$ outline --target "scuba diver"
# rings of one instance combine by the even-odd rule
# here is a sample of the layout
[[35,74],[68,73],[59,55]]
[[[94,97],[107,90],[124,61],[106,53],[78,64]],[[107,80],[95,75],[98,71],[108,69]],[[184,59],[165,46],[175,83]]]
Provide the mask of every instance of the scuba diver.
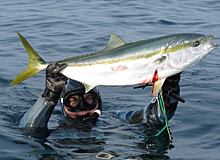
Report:
[[[63,116],[72,120],[79,120],[85,122],[95,122],[102,113],[102,102],[101,97],[99,93],[95,88],[91,90],[87,93],[85,93],[85,87],[81,83],[67,78],[63,75],[58,73],[67,66],[65,63],[61,64],[53,63],[48,65],[46,69],[46,85],[45,89],[39,98],[31,108],[25,113],[20,122],[19,127],[24,128],[47,128],[47,124],[56,105],[60,99],[62,107]],[[117,113],[118,116],[134,124],[141,123],[145,123],[163,125],[165,124],[165,118],[170,119],[172,118],[174,114],[177,107],[178,101],[178,97],[180,90],[179,86],[180,76],[181,73],[170,77],[166,79],[162,87],[162,94],[163,99],[166,113],[166,117],[165,117],[159,103],[158,95],[153,99],[149,106],[147,106],[140,110],[136,111],[122,111]],[[158,93],[159,97],[161,93]]]

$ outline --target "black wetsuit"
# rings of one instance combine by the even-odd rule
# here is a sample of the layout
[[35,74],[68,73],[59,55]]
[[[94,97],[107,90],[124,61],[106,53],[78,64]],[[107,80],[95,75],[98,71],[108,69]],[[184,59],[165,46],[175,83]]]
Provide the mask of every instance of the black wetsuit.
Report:
[[[141,123],[148,123],[153,124],[164,125],[165,121],[165,118],[160,105],[158,97],[160,96],[160,93],[158,93],[158,95],[153,98],[149,106],[147,106],[140,110],[136,111],[121,111],[117,113],[119,115],[118,116],[127,121],[134,124]],[[166,114],[167,119],[170,120],[173,116],[176,110],[178,104],[178,100],[175,98],[169,95],[168,93],[171,92],[179,96],[180,92],[179,83],[180,78],[180,74],[173,76],[170,78],[166,79],[165,83],[163,85],[162,90],[162,94],[164,102]]]
[[[38,100],[36,102],[25,114],[22,118],[19,125],[21,128],[30,127],[47,127],[47,124],[53,111],[55,106],[51,105],[41,96],[40,96]],[[164,124],[165,120],[164,121],[165,118],[162,111],[158,101],[157,96],[156,96],[149,106],[147,106],[142,109],[137,111],[121,112],[118,113],[118,116],[134,124],[139,123],[161,124]],[[174,76],[167,78],[165,82],[162,87],[162,90],[165,107],[166,113],[168,120],[171,119],[174,114],[177,107],[178,102],[179,101],[167,93],[171,91],[177,95],[179,95],[180,90],[179,86],[180,74]],[[158,93],[158,97],[159,95],[161,93]]]

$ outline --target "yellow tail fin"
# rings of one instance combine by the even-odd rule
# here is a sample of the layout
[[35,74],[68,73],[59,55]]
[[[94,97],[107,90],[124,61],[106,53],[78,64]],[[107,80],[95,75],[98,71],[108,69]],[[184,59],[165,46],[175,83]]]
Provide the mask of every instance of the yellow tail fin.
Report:
[[45,63],[45,62],[37,53],[26,40],[20,33],[17,33],[24,47],[28,53],[29,55],[29,64],[26,70],[25,70],[16,77],[10,84],[11,85],[15,85],[25,80],[41,71],[42,70],[38,69],[40,65]]

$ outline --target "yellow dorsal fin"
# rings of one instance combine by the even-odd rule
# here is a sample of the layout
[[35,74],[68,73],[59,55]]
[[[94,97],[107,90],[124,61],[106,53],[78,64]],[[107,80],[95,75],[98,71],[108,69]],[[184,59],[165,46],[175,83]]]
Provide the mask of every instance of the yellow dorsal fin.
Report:
[[118,47],[126,44],[126,42],[121,39],[121,38],[116,35],[117,34],[112,33],[109,41],[107,44],[107,46],[102,50],[101,51],[101,52],[105,52],[110,50],[114,48],[117,48]]
[[59,61],[56,62],[61,63],[65,63],[66,61],[77,60],[81,58],[84,58],[96,55],[101,54],[110,50],[116,48],[120,46],[122,46],[126,44],[126,42],[125,42],[119,37],[113,33],[112,33],[109,41],[104,49],[99,51],[84,55],[73,57],[69,58]]

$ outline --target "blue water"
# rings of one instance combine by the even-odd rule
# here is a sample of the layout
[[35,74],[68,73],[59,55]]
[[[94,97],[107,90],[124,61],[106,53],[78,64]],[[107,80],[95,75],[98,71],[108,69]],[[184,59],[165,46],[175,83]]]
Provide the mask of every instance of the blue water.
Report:
[[142,108],[150,103],[150,88],[143,90],[134,90],[130,87],[99,87],[104,103],[104,112],[95,126],[74,127],[69,129],[62,129],[57,126],[61,114],[59,105],[56,107],[49,124],[50,134],[38,132],[40,134],[33,136],[18,128],[17,124],[22,116],[36,101],[44,88],[44,71],[18,85],[14,86],[8,85],[28,64],[28,55],[20,42],[16,32],[20,32],[32,45],[39,54],[47,61],[53,61],[101,50],[107,43],[111,33],[115,33],[128,42],[176,33],[183,33],[187,32],[194,33],[210,34],[215,36],[214,43],[220,44],[220,0],[202,0],[198,1],[186,0],[179,1],[165,0],[146,1],[142,0],[132,1],[123,0],[119,1],[114,0],[110,1],[73,1],[69,0],[59,1],[28,1],[22,0],[12,1],[0,0],[0,84],[1,88],[0,95],[0,159],[69,159],[93,159],[102,152],[109,153],[115,157],[111,159],[202,159],[220,159],[220,141],[220,76],[219,71],[220,63],[219,48],[216,49],[197,65],[183,73],[180,84],[182,97],[186,100],[185,104],[180,103],[174,116],[169,123],[173,139],[170,145],[165,138],[149,139],[145,137],[147,127],[142,125],[134,125],[128,124],[114,117],[111,113],[116,110],[136,110]]

